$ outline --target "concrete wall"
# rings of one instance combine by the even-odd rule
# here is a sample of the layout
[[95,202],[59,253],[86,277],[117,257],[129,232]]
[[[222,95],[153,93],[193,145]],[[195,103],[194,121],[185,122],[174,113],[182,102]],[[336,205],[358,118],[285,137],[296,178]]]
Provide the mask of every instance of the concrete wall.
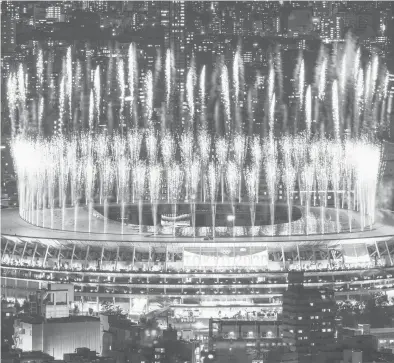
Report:
[[76,348],[85,347],[89,348],[91,350],[101,353],[101,345],[100,322],[98,318],[97,321],[76,322],[48,323],[44,324],[43,329],[43,352],[47,353],[55,357],[55,359],[63,359],[63,353],[73,353]]

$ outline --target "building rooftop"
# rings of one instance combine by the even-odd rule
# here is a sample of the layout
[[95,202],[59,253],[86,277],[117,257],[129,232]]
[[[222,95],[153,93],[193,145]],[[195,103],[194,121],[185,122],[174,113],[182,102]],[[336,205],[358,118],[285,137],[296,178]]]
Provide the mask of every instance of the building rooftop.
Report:
[[[99,322],[99,318],[90,316],[84,316],[80,315],[82,316],[72,316],[61,318],[57,318],[47,319],[46,322],[47,324],[56,323],[66,323],[87,322]],[[33,324],[40,324],[44,322],[45,322],[45,318],[40,316],[23,316],[19,318],[23,322]]]

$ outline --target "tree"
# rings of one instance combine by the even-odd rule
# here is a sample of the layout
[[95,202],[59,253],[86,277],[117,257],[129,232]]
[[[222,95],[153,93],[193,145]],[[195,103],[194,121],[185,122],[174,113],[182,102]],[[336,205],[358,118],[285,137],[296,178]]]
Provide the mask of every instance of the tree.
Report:
[[22,310],[25,312],[23,313],[28,313],[30,309],[30,304],[28,300],[24,300],[22,307]]
[[127,314],[117,305],[115,305],[111,302],[106,301],[101,304],[101,311],[102,311],[109,315],[114,315],[118,316],[122,318],[125,318]]
[[18,313],[19,312],[22,310],[21,306],[18,300],[16,300],[15,303],[14,307],[16,308],[16,312]]

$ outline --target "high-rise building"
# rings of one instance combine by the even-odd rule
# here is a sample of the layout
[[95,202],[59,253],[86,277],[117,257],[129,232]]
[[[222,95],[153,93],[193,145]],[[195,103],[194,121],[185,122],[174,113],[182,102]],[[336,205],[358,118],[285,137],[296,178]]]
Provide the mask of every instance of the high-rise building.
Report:
[[283,306],[282,331],[284,343],[294,346],[297,357],[292,363],[302,363],[304,355],[310,355],[327,349],[335,343],[335,310],[336,306],[333,291],[326,289],[308,289],[303,286],[304,272],[290,272],[288,275],[288,289],[283,295]]
[[1,25],[2,53],[7,53],[11,52],[15,49],[16,45],[16,20],[9,16],[2,16],[1,23]]
[[9,1],[3,1],[1,5],[1,38],[2,44],[1,42],[2,54],[11,52],[15,49],[16,45],[16,22],[19,18],[18,8],[13,2]]

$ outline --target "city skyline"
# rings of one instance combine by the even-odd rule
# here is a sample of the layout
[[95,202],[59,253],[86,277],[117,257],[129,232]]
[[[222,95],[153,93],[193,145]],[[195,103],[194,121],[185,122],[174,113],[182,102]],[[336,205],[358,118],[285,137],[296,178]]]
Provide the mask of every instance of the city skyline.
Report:
[[322,363],[394,361],[394,68],[394,2],[178,1],[1,1],[2,42],[1,229],[2,361],[133,363]]

